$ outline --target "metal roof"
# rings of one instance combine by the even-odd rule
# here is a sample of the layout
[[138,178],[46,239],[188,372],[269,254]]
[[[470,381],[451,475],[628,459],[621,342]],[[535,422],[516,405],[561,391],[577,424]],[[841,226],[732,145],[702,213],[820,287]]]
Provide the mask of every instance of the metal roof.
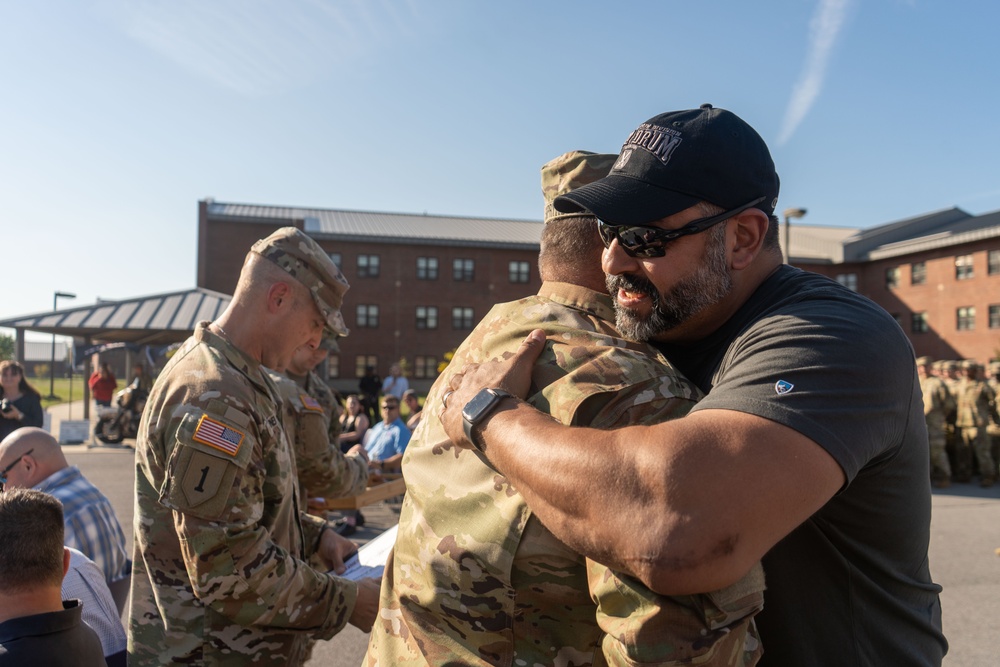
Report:
[[133,298],[120,301],[102,301],[97,304],[18,317],[0,321],[0,327],[4,327],[85,338],[93,341],[134,343],[140,345],[163,345],[183,341],[191,334],[196,323],[203,320],[213,320],[222,313],[231,300],[231,296],[203,288]]
[[271,223],[282,221],[292,224],[301,220],[305,232],[317,239],[332,238],[369,241],[380,238],[393,242],[430,243],[441,245],[496,245],[537,248],[543,226],[542,221],[357,211],[224,203],[207,200],[208,215],[214,218],[229,217],[243,221],[256,221]]

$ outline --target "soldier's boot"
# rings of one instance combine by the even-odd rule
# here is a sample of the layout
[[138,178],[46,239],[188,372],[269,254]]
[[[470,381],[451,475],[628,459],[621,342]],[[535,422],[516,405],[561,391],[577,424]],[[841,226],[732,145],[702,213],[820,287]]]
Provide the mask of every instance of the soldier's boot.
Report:
[[982,476],[980,482],[980,487],[984,488],[988,488],[993,486],[996,480],[992,477]]
[[943,489],[949,488],[951,485],[951,480],[947,478],[942,477],[932,480],[932,485],[934,488]]

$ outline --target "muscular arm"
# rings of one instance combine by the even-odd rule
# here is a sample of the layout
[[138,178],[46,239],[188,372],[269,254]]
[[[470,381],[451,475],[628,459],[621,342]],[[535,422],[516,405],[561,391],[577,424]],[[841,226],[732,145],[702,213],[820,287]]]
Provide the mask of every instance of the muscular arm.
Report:
[[[567,545],[598,561],[630,573],[661,594],[681,595],[725,587],[740,579],[773,545],[820,508],[844,484],[844,473],[827,451],[794,430],[762,418],[728,410],[705,410],[651,427],[634,426],[610,431],[564,427],[525,404],[507,400],[479,432],[487,456],[513,483],[545,525]],[[529,380],[524,375],[542,348],[542,338],[532,336],[511,360],[486,364],[457,378],[444,421],[454,442],[463,442],[460,409],[482,386],[503,386],[523,396]],[[614,508],[614,520],[609,520],[609,508]]]

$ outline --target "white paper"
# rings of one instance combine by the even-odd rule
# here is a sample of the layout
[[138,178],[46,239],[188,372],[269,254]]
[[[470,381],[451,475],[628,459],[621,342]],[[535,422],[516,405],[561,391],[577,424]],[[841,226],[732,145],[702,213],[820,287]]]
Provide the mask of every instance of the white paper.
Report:
[[363,546],[345,562],[347,569],[340,577],[352,580],[357,580],[368,577],[382,578],[388,556],[394,545],[398,527],[398,523]]

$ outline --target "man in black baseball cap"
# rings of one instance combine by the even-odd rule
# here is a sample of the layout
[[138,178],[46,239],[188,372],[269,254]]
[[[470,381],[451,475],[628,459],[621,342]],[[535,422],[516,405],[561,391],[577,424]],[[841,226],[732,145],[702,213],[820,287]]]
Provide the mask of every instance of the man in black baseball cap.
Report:
[[653,425],[605,430],[562,426],[513,396],[477,411],[477,392],[500,388],[521,397],[528,393],[531,367],[546,342],[535,330],[512,357],[456,372],[442,420],[453,444],[474,448],[522,494],[533,513],[567,546],[597,561],[630,574],[658,593],[676,596],[730,585],[762,557],[767,580],[763,610],[757,618],[765,654],[759,665],[807,665],[814,667],[905,665],[938,667],[948,646],[941,631],[939,591],[928,568],[930,506],[927,436],[912,347],[892,317],[874,303],[829,279],[783,264],[774,215],[779,182],[766,146],[758,134],[734,114],[709,106],[662,114],[640,125],[628,138],[609,176],[557,198],[556,210],[593,212],[605,247],[602,262],[615,303],[617,328],[628,338],[651,340],[707,394],[687,416]]
[[566,214],[588,210],[600,219],[610,223],[641,225],[665,218],[704,201],[728,211],[753,206],[772,216],[778,198],[779,182],[767,145],[755,130],[732,112],[706,104],[697,109],[663,113],[641,124],[626,140],[609,176],[557,198],[554,203],[555,209]]

